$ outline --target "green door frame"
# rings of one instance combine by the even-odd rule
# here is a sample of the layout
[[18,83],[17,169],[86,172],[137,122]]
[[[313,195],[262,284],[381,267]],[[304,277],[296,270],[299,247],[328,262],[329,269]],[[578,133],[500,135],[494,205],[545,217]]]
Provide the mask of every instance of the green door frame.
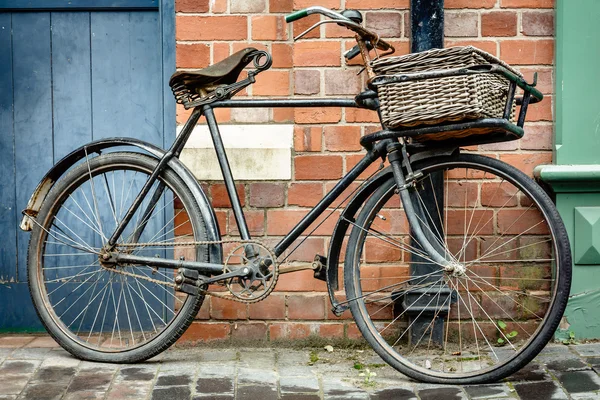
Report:
[[573,280],[570,297],[565,316],[557,334],[558,339],[568,338],[572,334],[578,339],[600,338],[600,248],[600,81],[598,74],[600,67],[600,2],[596,0],[556,0],[556,41],[555,118],[554,165],[539,166],[535,171],[537,177],[551,186],[556,195],[556,204],[567,228],[573,253]]

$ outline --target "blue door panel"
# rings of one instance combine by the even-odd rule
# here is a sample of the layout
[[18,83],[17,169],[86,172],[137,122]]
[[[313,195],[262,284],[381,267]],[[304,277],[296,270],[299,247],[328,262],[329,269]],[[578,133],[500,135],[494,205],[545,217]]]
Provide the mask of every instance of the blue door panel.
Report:
[[[14,100],[15,160],[16,170],[16,199],[19,210],[23,209],[42,176],[53,164],[52,107],[52,87],[50,58],[51,52],[50,29],[50,13],[14,13],[12,17]],[[17,238],[18,270],[18,281],[27,280],[26,264],[29,233],[18,230]]]
[[[157,6],[158,0],[134,0],[104,1],[86,8],[87,3],[62,1],[0,4],[0,121],[0,246],[0,331],[38,330],[42,328],[31,302],[27,285],[27,253],[29,234],[18,229],[21,213],[37,183],[52,165],[73,149],[91,140],[115,136],[137,137],[160,146],[171,142],[174,135],[174,105],[165,81],[174,66],[174,54],[164,54],[163,43],[169,43],[167,51],[174,52],[173,14],[165,23]],[[86,294],[92,300],[100,290],[100,280],[95,287],[85,286],[80,289],[92,288]],[[174,212],[166,209],[162,218],[167,222]],[[157,299],[169,304],[165,294],[157,292]],[[82,308],[69,310],[75,317],[86,310]],[[174,14],[173,5],[169,4],[166,9]],[[160,313],[160,304],[155,309]]]
[[16,250],[16,229],[17,219],[15,183],[14,148],[13,111],[12,93],[13,89],[11,30],[11,14],[0,14],[0,49],[4,49],[0,53],[0,154],[0,227],[4,233],[0,242],[0,282],[8,283],[15,280],[17,267]]
[[54,138],[54,162],[58,161],[75,148],[92,140],[92,121],[91,112],[92,108],[90,58],[90,12],[53,12],[52,17],[52,74]]

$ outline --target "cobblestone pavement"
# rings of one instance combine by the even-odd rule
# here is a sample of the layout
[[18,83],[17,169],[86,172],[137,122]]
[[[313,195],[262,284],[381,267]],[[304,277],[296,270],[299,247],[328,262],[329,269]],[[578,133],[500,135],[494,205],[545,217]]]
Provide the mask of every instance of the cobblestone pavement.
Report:
[[[335,350],[331,353],[318,349],[297,350],[286,348],[250,348],[228,347],[174,348],[149,361],[134,365],[117,365],[85,362],[73,358],[48,337],[20,336],[1,336],[0,341],[0,399],[168,399],[255,399],[264,400],[277,399],[296,400],[329,399],[419,399],[423,400],[468,399],[524,399],[528,400],[569,399],[600,399],[600,344],[565,345],[549,345],[535,361],[506,381],[490,385],[456,386],[427,385],[411,381],[388,366],[370,350]],[[367,368],[377,373],[367,385],[355,367]]]

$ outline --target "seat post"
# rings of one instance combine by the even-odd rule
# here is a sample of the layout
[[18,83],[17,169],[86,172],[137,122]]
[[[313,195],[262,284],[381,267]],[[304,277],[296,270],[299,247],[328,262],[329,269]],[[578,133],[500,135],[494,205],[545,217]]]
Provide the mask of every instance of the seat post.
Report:
[[225,150],[213,110],[210,105],[205,105],[202,110],[206,118],[209,129],[215,149],[220,168],[225,182],[226,187],[240,235],[243,240],[250,240],[251,238],[236,189],[235,184]]

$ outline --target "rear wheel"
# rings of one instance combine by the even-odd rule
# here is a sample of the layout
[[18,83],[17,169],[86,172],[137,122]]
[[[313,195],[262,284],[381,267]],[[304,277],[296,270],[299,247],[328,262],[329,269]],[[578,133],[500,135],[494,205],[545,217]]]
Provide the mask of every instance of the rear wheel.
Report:
[[413,238],[392,177],[367,200],[356,221],[350,237],[345,264],[345,289],[351,311],[362,334],[380,356],[396,369],[413,378],[426,382],[463,384],[495,381],[513,373],[535,357],[552,337],[566,306],[571,281],[571,257],[567,234],[555,206],[538,185],[520,171],[500,161],[476,155],[461,154],[425,160],[412,166],[424,174],[418,181],[412,198],[425,209],[419,217],[424,230],[430,230],[448,257],[458,266],[453,272],[446,272],[429,258]]
[[[140,265],[119,266],[108,268],[100,264],[100,252],[157,164],[156,160],[145,155],[130,153],[110,153],[87,160],[74,168],[55,184],[41,208],[31,235],[28,258],[28,275],[32,299],[41,320],[53,338],[63,347],[77,357],[92,361],[127,363],[145,360],[165,350],[180,337],[196,315],[203,301],[203,296],[188,296],[173,290],[174,270]],[[206,227],[193,196],[182,180],[168,169],[159,176],[119,240],[117,248],[121,251],[144,256],[209,261],[206,247],[174,247],[176,241],[206,240]]]

